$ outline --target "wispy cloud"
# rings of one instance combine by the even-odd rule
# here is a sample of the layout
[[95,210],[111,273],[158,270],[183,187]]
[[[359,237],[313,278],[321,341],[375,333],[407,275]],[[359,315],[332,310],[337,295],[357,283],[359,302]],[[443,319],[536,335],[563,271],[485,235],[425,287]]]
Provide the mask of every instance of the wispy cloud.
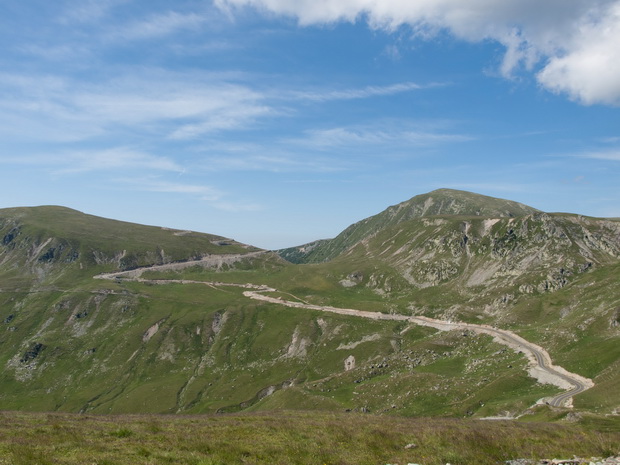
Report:
[[[8,137],[22,136],[43,140],[83,140],[100,134],[118,130],[144,132],[152,131],[165,138],[190,139],[209,132],[241,128],[252,123],[258,117],[270,114],[274,111],[265,100],[265,96],[245,85],[230,83],[218,76],[207,73],[197,74],[181,74],[150,69],[128,76],[102,82],[86,84],[53,75],[27,76],[5,73],[0,75],[0,122],[4,122],[2,130]],[[42,130],[32,130],[38,127]]]
[[597,151],[587,152],[575,155],[580,158],[601,160],[610,161],[620,161],[620,149],[610,149],[612,150]]
[[140,40],[164,37],[183,30],[195,30],[207,20],[204,16],[194,13],[183,14],[174,11],[170,11],[166,13],[153,15],[140,21],[117,27],[114,31],[112,36],[113,38],[129,40]]
[[295,137],[272,138],[267,142],[240,142],[221,139],[217,141],[210,140],[209,145],[194,146],[194,151],[202,157],[198,169],[209,172],[227,171],[232,172],[247,172],[258,171],[276,173],[292,173],[313,175],[318,173],[331,174],[347,172],[362,172],[374,169],[379,162],[392,161],[436,150],[439,146],[454,143],[461,143],[473,140],[473,136],[448,131],[444,126],[450,124],[445,122],[426,122],[414,123],[410,121],[394,120],[386,121],[382,120],[364,125],[308,130]]
[[[278,94],[259,89],[250,76],[201,72],[173,72],[155,68],[127,69],[113,78],[102,77],[99,81],[84,82],[54,74],[24,75],[13,73],[0,73],[0,131],[10,138],[23,137],[54,141],[84,140],[106,134],[151,133],[162,139],[191,140],[216,132],[243,129],[269,117],[285,117],[296,112],[291,110],[298,101],[324,102],[336,100],[362,99],[396,94],[420,89],[424,86],[409,82],[385,86],[369,86],[357,89],[309,91],[305,90],[283,90]],[[405,138],[409,143],[422,144],[459,137],[411,131],[395,136],[393,131],[371,133],[367,130],[335,129],[310,133],[308,137],[317,143],[356,142],[389,141],[396,137]]]
[[208,204],[209,206],[218,210],[230,212],[248,212],[259,211],[264,209],[260,204],[253,202],[236,201],[230,198],[229,194],[219,189],[209,185],[177,182],[172,182],[156,176],[154,177],[122,178],[115,180],[125,185],[132,191],[150,192],[184,195],[193,197]]
[[[250,154],[229,152],[225,155],[219,155],[207,156],[202,168],[209,171],[261,171],[277,173],[304,172],[321,173],[343,171],[347,163],[342,160],[335,160],[328,157],[321,157],[305,155],[293,155],[292,151],[288,153],[284,149],[262,146],[256,144]],[[271,155],[260,155],[261,151]],[[225,148],[217,152],[225,152]],[[274,154],[274,150],[281,153]]]
[[76,0],[78,1],[69,2],[66,8],[61,14],[59,22],[64,23],[87,23],[99,20],[107,14],[112,9],[118,5],[128,2],[130,0]]
[[124,147],[109,149],[99,151],[91,150],[62,154],[55,157],[64,167],[54,171],[58,174],[78,173],[96,171],[100,171],[124,169],[134,169],[156,171],[167,171],[180,173],[184,171],[182,167],[168,157],[157,156]]
[[394,127],[380,127],[390,125],[380,124],[370,126],[346,127],[340,127],[307,131],[305,137],[291,140],[288,142],[308,146],[312,146],[322,149],[338,147],[362,147],[377,146],[392,147],[396,145],[417,146],[429,146],[453,142],[464,142],[474,139],[469,135],[427,130],[422,127],[418,128],[412,128],[402,127],[403,123]]
[[201,199],[209,201],[217,201],[223,196],[222,192],[210,186],[192,184],[176,183],[164,180],[156,179],[126,179],[125,182],[131,185],[134,189],[151,192],[171,193],[180,194],[189,194],[200,197]]
[[48,44],[44,45],[34,44],[22,44],[16,48],[17,50],[25,55],[33,57],[39,60],[52,61],[60,61],[79,60],[77,59],[84,60],[92,55],[90,48],[80,44],[75,43],[73,44],[68,44],[52,45]]
[[591,183],[587,180],[585,176],[581,175],[579,175],[569,179],[565,179],[561,180],[561,183],[567,185],[586,185]]
[[166,172],[179,174],[184,173],[185,169],[170,157],[155,155],[128,147],[116,147],[105,149],[93,149],[58,151],[44,153],[21,155],[0,155],[0,164],[29,166],[54,175],[67,175],[94,172],[104,172],[133,171],[142,173],[149,172]]
[[375,97],[392,95],[439,86],[444,84],[436,84],[422,85],[412,82],[406,82],[383,86],[368,86],[361,88],[334,90],[306,91],[294,91],[289,94],[283,93],[284,97],[300,100],[305,100],[319,102],[338,100],[344,100],[363,99]]

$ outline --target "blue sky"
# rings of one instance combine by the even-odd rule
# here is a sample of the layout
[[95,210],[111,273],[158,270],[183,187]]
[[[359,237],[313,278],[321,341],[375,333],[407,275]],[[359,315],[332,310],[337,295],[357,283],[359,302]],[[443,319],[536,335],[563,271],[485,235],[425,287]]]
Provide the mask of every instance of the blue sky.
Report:
[[56,204],[115,219],[219,234],[265,248],[279,248],[334,236],[348,225],[414,196],[443,186],[516,200],[546,211],[566,211],[594,216],[620,216],[620,0],[462,0],[179,0],[174,2],[135,0],[30,0],[0,5],[0,181],[3,187],[0,207]]

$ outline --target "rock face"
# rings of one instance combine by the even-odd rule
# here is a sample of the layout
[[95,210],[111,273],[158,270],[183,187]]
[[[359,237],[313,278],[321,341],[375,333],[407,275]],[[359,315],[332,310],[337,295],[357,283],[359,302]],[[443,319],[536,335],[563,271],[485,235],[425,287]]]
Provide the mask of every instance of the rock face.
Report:
[[421,288],[457,281],[461,287],[521,285],[521,292],[546,292],[564,287],[574,275],[589,271],[597,266],[614,262],[620,257],[620,223],[610,221],[572,216],[553,216],[545,214],[534,214],[519,218],[501,219],[489,227],[485,220],[420,220],[407,224],[407,229],[392,228],[345,253],[352,255],[366,253],[376,259],[390,262],[410,284]]

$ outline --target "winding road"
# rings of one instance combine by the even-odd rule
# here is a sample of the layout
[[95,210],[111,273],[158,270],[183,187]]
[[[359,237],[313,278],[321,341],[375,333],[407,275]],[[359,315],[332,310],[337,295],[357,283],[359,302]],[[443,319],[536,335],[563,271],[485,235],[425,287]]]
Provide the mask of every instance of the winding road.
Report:
[[489,334],[496,342],[507,346],[519,353],[523,353],[529,360],[529,375],[540,382],[554,385],[566,390],[565,392],[538,401],[554,407],[572,407],[572,397],[594,386],[592,380],[570,372],[561,367],[553,364],[547,351],[541,347],[528,341],[511,331],[495,328],[491,326],[441,320],[420,316],[411,316],[316,305],[301,301],[293,301],[264,295],[280,291],[263,285],[197,281],[191,280],[156,279],[142,279],[142,274],[146,271],[159,271],[176,270],[201,264],[216,265],[220,263],[229,263],[247,258],[248,254],[231,256],[212,256],[196,261],[158,265],[120,272],[101,274],[94,277],[95,279],[124,280],[155,284],[194,284],[205,285],[216,288],[223,287],[234,287],[246,289],[242,294],[251,299],[289,307],[306,309],[377,320],[405,321],[410,323],[434,328],[441,331],[468,330],[478,334]]

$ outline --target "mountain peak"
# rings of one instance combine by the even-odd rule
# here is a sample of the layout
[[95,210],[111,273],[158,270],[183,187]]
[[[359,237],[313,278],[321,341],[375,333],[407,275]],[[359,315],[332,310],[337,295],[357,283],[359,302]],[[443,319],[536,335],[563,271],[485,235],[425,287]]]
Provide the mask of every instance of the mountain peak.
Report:
[[537,209],[514,201],[487,196],[466,191],[442,188],[428,193],[419,195],[385,210],[395,209],[403,211],[402,215],[397,222],[417,217],[453,215],[462,216],[482,216],[491,218],[512,217],[517,217],[539,212]]
[[427,193],[418,195],[408,200],[389,207],[382,212],[351,225],[334,239],[321,241],[308,247],[301,246],[280,251],[282,257],[293,262],[323,262],[334,258],[358,242],[388,227],[417,218],[437,216],[453,216],[499,218],[526,216],[540,211],[532,207],[513,201],[483,195],[465,191],[443,188]]

